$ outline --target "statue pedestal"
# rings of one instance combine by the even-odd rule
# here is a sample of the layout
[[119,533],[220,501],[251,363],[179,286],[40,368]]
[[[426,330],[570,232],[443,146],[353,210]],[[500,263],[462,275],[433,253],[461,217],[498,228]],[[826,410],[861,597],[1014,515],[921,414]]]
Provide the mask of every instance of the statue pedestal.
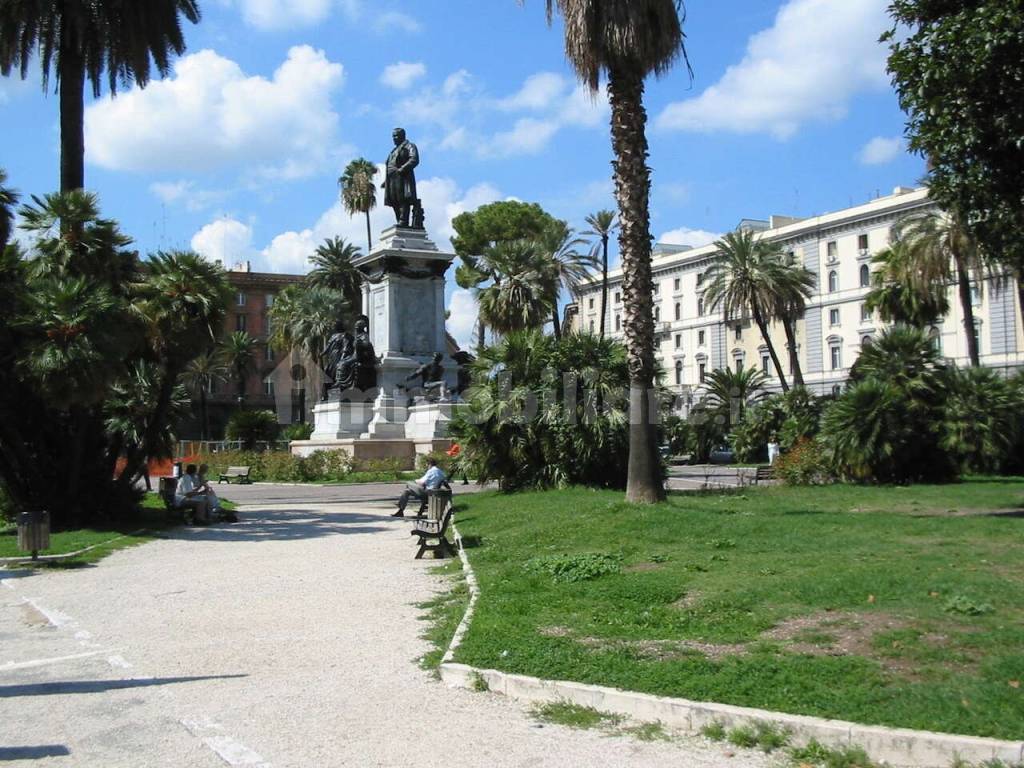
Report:
[[409,416],[405,424],[405,436],[419,443],[447,438],[449,433],[448,427],[454,413],[455,405],[449,402],[439,402],[415,405],[409,408]]
[[313,409],[314,419],[314,430],[311,440],[324,440],[354,438],[366,432],[367,427],[374,415],[372,402],[340,402],[336,400],[318,403]]
[[389,439],[406,437],[405,424],[408,416],[404,398],[397,398],[382,390],[373,404],[372,416],[362,437],[372,439]]

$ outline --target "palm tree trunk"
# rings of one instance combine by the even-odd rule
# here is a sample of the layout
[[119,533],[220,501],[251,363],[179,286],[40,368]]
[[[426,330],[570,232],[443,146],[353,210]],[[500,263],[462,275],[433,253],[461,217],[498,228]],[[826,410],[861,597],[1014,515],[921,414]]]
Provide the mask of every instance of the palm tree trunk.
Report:
[[1015,278],[1017,282],[1018,303],[1021,316],[1022,326],[1024,326],[1024,267],[1016,271]]
[[805,383],[802,374],[802,370],[799,362],[797,350],[794,322],[788,318],[784,318],[782,322],[787,341],[787,349],[792,367],[793,387],[804,387]]
[[201,439],[205,442],[208,438],[209,430],[208,415],[207,400],[205,387],[200,386],[200,406],[201,428]]
[[953,256],[957,277],[959,296],[963,313],[963,322],[969,359],[972,367],[980,367],[980,357],[977,337],[975,333],[975,326],[972,297],[969,274],[960,253],[954,251]]
[[620,215],[619,241],[623,275],[624,325],[630,383],[630,428],[626,499],[635,503],[654,503],[665,499],[660,458],[657,451],[658,409],[654,401],[654,331],[652,305],[651,251],[649,209],[650,170],[646,164],[648,149],[645,133],[646,113],[643,104],[643,79],[613,67],[609,72],[608,91],[611,108],[611,127],[615,191]]
[[778,357],[771,339],[766,322],[758,305],[754,303],[751,308],[754,319],[759,329],[767,347],[774,366],[778,374],[781,386],[783,392],[787,392],[789,388],[785,377],[784,370]]
[[558,313],[557,302],[556,305],[552,310],[553,333],[556,340],[561,338],[561,328]]
[[600,329],[599,338],[603,339],[605,335],[607,303],[608,293],[608,235],[603,233],[602,238],[603,261],[602,259],[602,290],[600,308]]
[[366,221],[367,235],[368,247],[367,254],[372,250],[372,239],[370,218],[370,214],[369,210],[365,210]]
[[485,333],[486,327],[483,319],[481,316],[478,321],[478,334],[477,347],[478,355],[483,353],[485,346]]
[[84,88],[85,78],[84,63],[81,56],[77,51],[77,44],[71,38],[74,32],[70,29],[62,31],[61,49],[58,64],[60,115],[60,173],[61,193],[84,188]]

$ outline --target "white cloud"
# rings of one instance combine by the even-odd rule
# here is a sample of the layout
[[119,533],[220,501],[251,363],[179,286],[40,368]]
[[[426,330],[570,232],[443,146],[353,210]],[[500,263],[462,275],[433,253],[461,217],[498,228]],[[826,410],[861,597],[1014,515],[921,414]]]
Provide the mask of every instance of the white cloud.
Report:
[[557,101],[561,100],[569,86],[567,79],[561,75],[549,72],[540,72],[528,77],[518,92],[498,102],[497,107],[504,111],[541,110],[547,109]]
[[792,136],[805,121],[834,120],[846,115],[850,98],[860,91],[886,89],[888,82],[885,73],[886,48],[878,40],[879,34],[891,24],[885,11],[889,0],[791,0],[778,11],[774,25],[750,38],[743,61],[728,68],[720,80],[697,97],[669,105],[656,120],[658,128],[707,132],[723,130],[739,133],[768,132],[780,140]]
[[683,227],[666,232],[659,238],[657,242],[665,244],[676,245],[686,245],[696,248],[713,243],[723,235],[699,229],[691,229]]
[[884,137],[874,137],[860,150],[859,159],[863,165],[883,165],[895,160],[903,150],[903,140],[899,137],[888,138]]
[[399,62],[386,66],[379,79],[382,84],[397,90],[406,90],[419,78],[426,74],[426,66],[420,62],[413,63]]
[[415,34],[422,30],[418,21],[410,15],[399,12],[392,11],[378,14],[374,16],[372,24],[374,31],[381,34],[397,31],[404,32],[408,34]]
[[211,222],[198,231],[191,240],[192,249],[207,259],[220,262],[227,268],[231,268],[234,264],[255,258],[256,254],[252,246],[253,236],[253,227],[228,217]]
[[563,103],[559,112],[559,122],[564,125],[588,128],[593,128],[608,125],[610,118],[610,109],[606,89],[603,84],[596,93],[591,92],[589,88],[579,84]]
[[172,78],[152,83],[144,90],[136,89],[115,98],[101,99],[85,111],[87,160],[106,169],[135,171],[183,170],[206,171],[235,166],[245,167],[252,175],[293,179],[313,174],[323,165],[336,141],[338,116],[331,107],[331,96],[343,83],[343,66],[329,61],[323,52],[304,45],[291,48],[286,59],[271,79],[246,75],[236,63],[208,49],[177,60]]
[[227,191],[199,189],[193,180],[179,180],[171,182],[155,182],[149,185],[150,192],[162,202],[167,205],[183,205],[190,211],[201,211],[218,204],[224,200],[228,195]]
[[537,154],[545,148],[551,139],[559,131],[559,124],[551,120],[539,120],[531,118],[522,118],[517,120],[511,130],[497,133],[485,143],[480,146],[481,153],[486,156],[499,157],[528,154]]
[[239,6],[246,23],[259,28],[268,29],[286,28],[311,25],[324,20],[331,12],[332,0],[236,0],[233,4]]
[[471,291],[459,288],[452,293],[449,302],[450,315],[446,323],[448,332],[453,336],[461,349],[469,349],[476,329],[478,314],[476,301]]

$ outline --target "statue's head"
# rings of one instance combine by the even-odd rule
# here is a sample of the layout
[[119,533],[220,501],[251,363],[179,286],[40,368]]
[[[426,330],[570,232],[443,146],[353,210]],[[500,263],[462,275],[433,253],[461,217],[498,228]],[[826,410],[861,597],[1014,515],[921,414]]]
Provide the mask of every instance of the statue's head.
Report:
[[435,364],[440,363],[443,358],[443,357],[442,353],[438,352],[439,353],[435,353],[433,357],[433,361]]
[[360,315],[356,321],[354,326],[357,333],[365,333],[368,329],[368,317],[365,315]]
[[396,127],[393,131],[392,135],[394,143],[397,146],[404,142],[406,139],[406,133],[404,129],[400,127]]
[[344,326],[344,322],[340,319],[335,322],[334,329],[335,333],[343,333],[345,329]]

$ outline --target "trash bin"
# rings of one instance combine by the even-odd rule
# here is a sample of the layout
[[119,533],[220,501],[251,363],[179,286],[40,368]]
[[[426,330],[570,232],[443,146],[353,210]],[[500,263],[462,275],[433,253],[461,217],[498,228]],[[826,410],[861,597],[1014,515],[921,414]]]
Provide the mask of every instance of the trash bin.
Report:
[[48,511],[37,510],[19,513],[17,525],[18,539],[18,546],[19,550],[31,553],[33,559],[37,559],[39,550],[49,549],[50,544],[49,540],[50,534],[50,520]]

